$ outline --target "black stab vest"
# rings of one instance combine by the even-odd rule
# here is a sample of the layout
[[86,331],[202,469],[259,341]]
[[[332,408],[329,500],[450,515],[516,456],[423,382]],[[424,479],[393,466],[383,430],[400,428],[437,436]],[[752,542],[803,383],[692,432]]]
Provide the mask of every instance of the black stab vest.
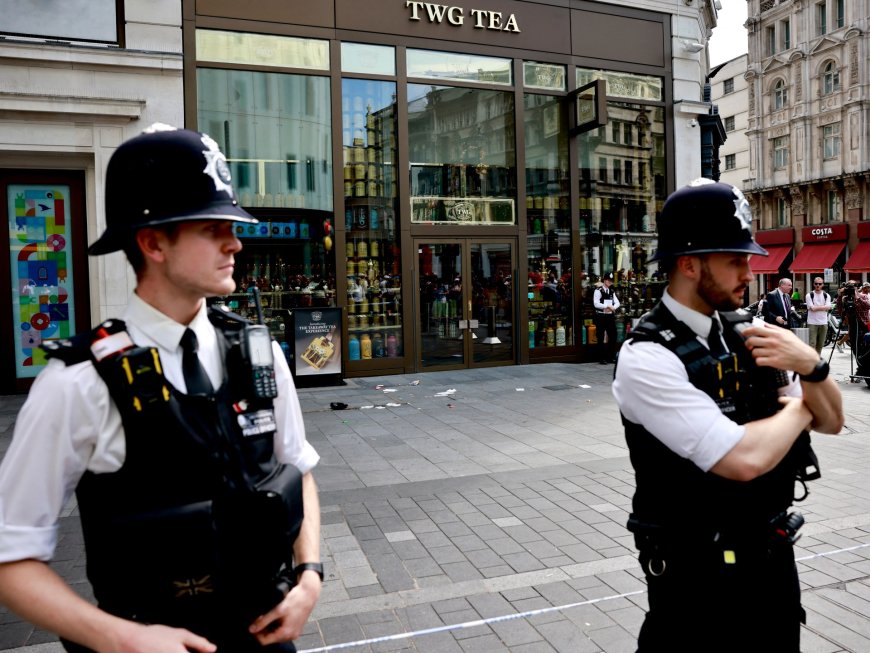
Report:
[[[700,469],[692,462],[673,452],[641,425],[632,422],[622,415],[628,447],[636,478],[632,517],[642,523],[691,541],[706,540],[724,532],[736,538],[766,537],[770,520],[789,508],[794,500],[795,482],[802,474],[807,456],[811,454],[809,434],[804,431],[777,467],[749,482],[734,481]],[[660,303],[634,328],[626,345],[642,341],[655,341],[675,353],[685,365],[690,383],[709,395],[729,418],[740,424],[772,416],[779,408],[775,370],[756,366],[735,325],[751,322],[751,315],[744,311],[720,314],[723,324],[723,335],[731,353],[721,367],[688,326],[678,320]]]
[[[87,554],[87,573],[100,607],[111,613],[138,621],[188,628],[217,642],[225,638],[222,633],[244,632],[256,616],[272,608],[280,599],[275,590],[284,568],[292,566],[292,546],[302,522],[301,474],[295,467],[278,463],[274,455],[274,430],[245,435],[241,426],[245,416],[273,410],[271,400],[251,400],[245,389],[232,380],[241,376],[239,334],[247,321],[226,312],[210,308],[209,319],[214,323],[229,377],[211,396],[188,396],[167,383],[170,399],[138,412],[121,392],[120,367],[113,359],[94,362],[122,416],[127,452],[123,466],[114,473],[85,472],[76,489]],[[90,346],[98,329],[48,350],[48,355],[72,363],[91,359]]]

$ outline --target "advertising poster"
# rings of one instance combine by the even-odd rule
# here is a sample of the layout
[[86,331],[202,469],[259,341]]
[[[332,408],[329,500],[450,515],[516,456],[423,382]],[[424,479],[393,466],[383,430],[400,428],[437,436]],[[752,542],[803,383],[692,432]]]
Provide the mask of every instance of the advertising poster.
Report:
[[340,308],[322,308],[300,309],[293,309],[294,321],[295,355],[295,372],[297,377],[341,375],[341,335],[342,313]]

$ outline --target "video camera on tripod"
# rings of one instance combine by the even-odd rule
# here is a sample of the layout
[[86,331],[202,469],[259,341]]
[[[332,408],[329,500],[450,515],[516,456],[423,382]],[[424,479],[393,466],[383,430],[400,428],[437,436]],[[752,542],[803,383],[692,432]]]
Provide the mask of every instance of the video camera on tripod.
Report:
[[838,293],[838,302],[840,309],[840,319],[829,358],[829,363],[833,356],[833,352],[840,339],[840,333],[847,332],[850,351],[851,382],[860,383],[863,379],[870,387],[870,347],[865,341],[868,331],[867,325],[860,320],[856,308],[856,294],[861,286],[857,281],[848,281],[841,284]]

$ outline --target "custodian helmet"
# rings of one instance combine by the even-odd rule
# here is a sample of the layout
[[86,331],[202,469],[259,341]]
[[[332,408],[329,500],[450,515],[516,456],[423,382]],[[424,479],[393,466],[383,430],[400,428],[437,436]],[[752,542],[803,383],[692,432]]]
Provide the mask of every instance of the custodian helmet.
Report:
[[229,167],[216,142],[205,134],[158,123],[120,145],[109,160],[106,176],[106,231],[88,250],[92,256],[121,250],[138,228],[192,220],[225,220],[257,223],[256,219],[240,207],[234,196]]
[[672,193],[665,203],[658,221],[658,245],[656,253],[650,260],[654,261],[683,255],[722,252],[732,252],[767,256],[768,252],[755,242],[752,235],[752,218],[749,205],[742,192],[733,185],[700,178]]

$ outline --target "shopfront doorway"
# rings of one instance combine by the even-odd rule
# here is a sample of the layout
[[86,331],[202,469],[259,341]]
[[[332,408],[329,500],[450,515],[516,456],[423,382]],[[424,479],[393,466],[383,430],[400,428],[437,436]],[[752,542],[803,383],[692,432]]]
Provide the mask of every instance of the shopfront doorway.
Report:
[[415,295],[417,299],[416,333],[418,358],[417,365],[421,370],[476,367],[514,364],[516,360],[515,298],[514,281],[516,274],[516,243],[514,239],[496,238],[468,238],[446,239],[425,238],[415,240],[417,263],[415,267]]

